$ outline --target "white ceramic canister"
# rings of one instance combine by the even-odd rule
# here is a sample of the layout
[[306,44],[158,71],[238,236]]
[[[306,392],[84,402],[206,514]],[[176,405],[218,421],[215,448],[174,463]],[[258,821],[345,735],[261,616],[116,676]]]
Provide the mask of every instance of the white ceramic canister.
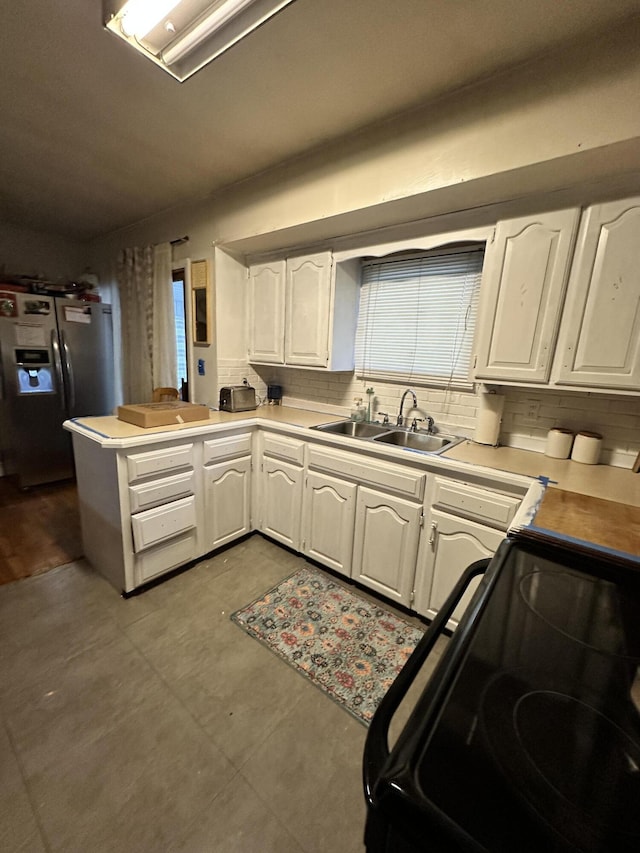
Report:
[[602,441],[602,436],[596,433],[584,431],[576,434],[571,455],[571,460],[586,464],[598,464],[600,456]]
[[560,459],[568,459],[571,451],[574,440],[574,434],[571,430],[562,428],[554,428],[548,431],[545,448],[545,455],[549,457]]

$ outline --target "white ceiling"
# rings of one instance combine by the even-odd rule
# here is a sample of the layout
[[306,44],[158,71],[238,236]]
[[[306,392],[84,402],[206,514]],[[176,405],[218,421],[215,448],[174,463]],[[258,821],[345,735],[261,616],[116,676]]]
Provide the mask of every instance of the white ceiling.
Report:
[[639,13],[638,0],[360,0],[297,0],[257,31],[182,85],[102,28],[101,0],[28,0],[22,3],[3,2],[0,11],[0,219],[85,241],[192,198],[200,198],[327,142],[535,57],[570,40],[591,35]]

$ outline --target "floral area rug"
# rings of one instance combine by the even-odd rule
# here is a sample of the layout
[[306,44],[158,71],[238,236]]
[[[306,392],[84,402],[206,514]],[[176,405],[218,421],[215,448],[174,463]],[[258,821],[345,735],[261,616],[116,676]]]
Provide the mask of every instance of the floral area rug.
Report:
[[306,566],[246,607],[230,615],[233,621],[297,669],[365,725],[369,723],[379,703],[423,635],[424,631],[345,587],[327,574],[311,566]]

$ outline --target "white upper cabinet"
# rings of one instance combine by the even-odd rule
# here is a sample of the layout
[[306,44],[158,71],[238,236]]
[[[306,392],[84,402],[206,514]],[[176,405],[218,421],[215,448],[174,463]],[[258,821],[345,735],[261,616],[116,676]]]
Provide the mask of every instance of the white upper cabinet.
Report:
[[640,197],[591,206],[582,213],[577,242],[575,238],[578,210],[567,210],[498,223],[494,243],[487,248],[482,284],[473,373],[474,380],[599,391],[610,390],[632,394],[640,392]]
[[549,381],[555,342],[579,215],[577,208],[530,217],[504,221],[498,224],[494,240],[486,249],[481,290],[481,301],[477,329],[474,379],[543,383]]
[[256,363],[276,363],[305,368],[320,368],[332,370],[352,370],[354,365],[354,347],[360,280],[360,267],[355,260],[334,266],[331,251],[253,266],[249,270],[249,361]]
[[283,364],[284,360],[285,277],[286,267],[285,260],[252,266],[249,270],[249,292],[248,305],[249,315],[248,319],[249,329],[249,361]]
[[640,391],[640,197],[622,201],[597,205],[586,210],[581,226],[565,307],[558,345],[554,384]]
[[286,313],[285,360],[286,364],[326,367],[328,362],[329,329],[331,301],[331,273],[332,265],[330,252],[289,259],[286,265]]

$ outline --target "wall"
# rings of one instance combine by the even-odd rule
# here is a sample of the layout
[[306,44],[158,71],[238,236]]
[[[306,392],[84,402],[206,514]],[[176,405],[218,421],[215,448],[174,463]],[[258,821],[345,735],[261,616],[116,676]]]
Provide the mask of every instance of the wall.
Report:
[[[640,399],[636,397],[538,389],[511,388],[503,386],[496,389],[506,396],[499,444],[543,452],[548,430],[554,427],[563,427],[576,431],[585,430],[599,433],[603,436],[602,463],[630,468],[640,449]],[[394,424],[405,387],[372,380],[363,380],[346,373],[329,374],[316,371],[271,367],[258,367],[254,370],[239,364],[229,376],[236,385],[246,376],[262,397],[266,396],[266,383],[274,382],[282,385],[285,404],[300,405],[307,401],[314,407],[329,414],[348,416],[355,396],[361,397],[367,403],[366,387],[373,387],[372,412],[386,412]],[[443,432],[451,432],[473,438],[479,405],[476,393],[414,387],[418,400],[418,417],[431,416]],[[539,406],[534,419],[527,417],[531,400]]]
[[61,278],[72,280],[80,276],[87,264],[87,248],[81,243],[2,222],[0,226],[0,273],[34,276],[41,276],[50,280]]
[[[279,380],[290,400],[308,401],[331,412],[347,413],[355,393],[363,394],[366,384],[350,375],[280,369],[252,371],[247,364],[243,318],[245,291],[241,256],[282,249],[371,243],[378,228],[422,228],[428,233],[485,224],[497,218],[640,193],[640,55],[637,49],[640,25],[634,24],[571,47],[413,112],[334,143],[217,194],[164,213],[95,242],[91,249],[92,262],[106,271],[121,247],[173,239],[187,233],[191,241],[178,250],[195,259],[201,251],[215,252],[216,340],[217,383],[238,384],[245,376],[264,395],[266,381]],[[522,417],[527,392],[512,389],[507,396],[501,441],[540,448],[548,426],[568,424],[605,432],[608,459],[624,465],[640,448],[640,408],[634,398],[591,396],[540,391],[540,414],[533,424]],[[441,423],[471,435],[478,406],[476,395],[419,390],[420,404]],[[379,408],[396,412],[402,387],[374,383]],[[215,400],[218,390],[200,382],[199,393]]]
[[596,190],[583,185],[626,173],[637,172],[640,132],[640,57],[637,50],[640,25],[607,34],[518,69],[349,138],[337,142],[309,156],[233,188],[218,197],[215,208],[217,239],[251,252],[274,248],[273,235],[277,231],[280,244],[292,245],[404,221],[475,208],[482,205],[580,186],[587,196]]
[[[505,398],[501,437],[501,443],[525,449],[543,450],[547,431],[553,427],[569,428],[574,432],[587,430],[598,433],[604,437],[601,458],[604,463],[630,468],[640,450],[640,398],[634,397],[574,392],[544,391],[502,388]],[[527,414],[530,401],[539,404],[539,410],[535,419],[528,419]]]
[[568,190],[588,201],[598,195],[640,190],[637,165],[640,159],[640,22],[558,52],[419,109],[333,143],[216,194],[173,209],[98,240],[91,247],[94,259],[106,264],[120,247],[173,239],[186,233],[197,247],[224,245],[242,253],[305,245],[387,225],[462,211],[469,212],[487,205],[517,200],[561,206]]

